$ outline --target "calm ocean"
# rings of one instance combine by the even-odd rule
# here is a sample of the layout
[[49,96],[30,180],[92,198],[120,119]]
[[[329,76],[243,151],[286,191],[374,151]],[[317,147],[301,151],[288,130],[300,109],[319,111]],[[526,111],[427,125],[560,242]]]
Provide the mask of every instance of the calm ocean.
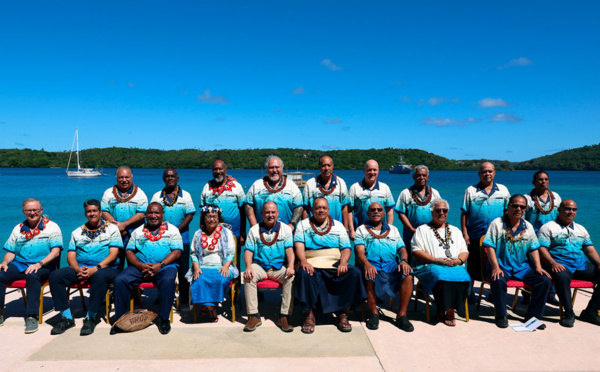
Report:
[[[42,201],[45,215],[59,225],[63,233],[65,248],[68,244],[71,232],[86,221],[82,205],[83,201],[92,198],[100,199],[106,189],[113,186],[115,182],[115,169],[105,169],[104,173],[111,176],[84,179],[67,177],[63,169],[0,168],[0,184],[3,192],[0,196],[0,208],[2,215],[0,222],[0,241],[5,242],[14,226],[25,219],[21,211],[21,203],[25,198],[34,197]],[[578,204],[579,209],[576,221],[587,228],[593,241],[600,239],[600,227],[594,224],[600,217],[600,172],[555,171],[550,173],[550,189],[558,193],[562,199],[574,199]],[[479,180],[476,171],[431,171],[429,185],[437,189],[443,197],[449,201],[450,207],[449,223],[460,227],[460,208],[465,189]],[[190,193],[196,205],[203,186],[212,176],[211,170],[205,169],[199,170],[183,169],[179,171],[181,187]],[[495,181],[508,187],[511,194],[529,192],[532,188],[531,180],[534,172],[528,171],[514,171],[510,172],[497,172]],[[133,169],[134,182],[145,192],[149,199],[164,186],[162,179],[162,169]],[[401,191],[413,183],[411,175],[401,175],[389,174],[387,170],[380,172],[379,180],[389,185],[395,199],[397,199]],[[231,169],[228,173],[239,181],[246,189],[264,173],[260,170],[239,170]],[[337,175],[344,179],[349,187],[363,177],[362,171],[335,171]],[[199,223],[197,218],[191,222],[191,237],[198,228]],[[394,223],[402,232],[401,225],[396,216]],[[64,262],[67,255],[63,255]]]

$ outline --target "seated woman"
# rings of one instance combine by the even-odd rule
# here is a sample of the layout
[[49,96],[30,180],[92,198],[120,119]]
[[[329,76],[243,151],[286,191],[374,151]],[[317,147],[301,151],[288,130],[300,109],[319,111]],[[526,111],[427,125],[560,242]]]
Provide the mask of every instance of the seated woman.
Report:
[[214,205],[201,207],[200,228],[195,234],[191,244],[192,267],[185,277],[192,283],[190,287],[192,303],[202,305],[201,315],[209,315],[212,322],[218,321],[215,305],[224,299],[226,290],[232,279],[239,277],[239,271],[233,263],[236,247],[235,238],[231,230],[223,225],[222,210]]
[[449,225],[446,221],[449,210],[449,203],[443,199],[436,199],[431,205],[433,220],[429,223],[418,227],[411,241],[413,256],[413,273],[418,279],[426,293],[433,293],[437,309],[436,321],[443,322],[449,326],[455,326],[455,309],[463,311],[468,289],[471,279],[464,265],[469,255],[466,244],[459,228]]

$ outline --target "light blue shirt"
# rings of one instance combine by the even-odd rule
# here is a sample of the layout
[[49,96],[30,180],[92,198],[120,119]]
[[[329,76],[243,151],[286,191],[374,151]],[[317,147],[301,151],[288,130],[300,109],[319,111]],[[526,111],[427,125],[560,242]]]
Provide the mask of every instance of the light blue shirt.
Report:
[[[143,225],[137,228],[132,234],[126,249],[129,250],[134,251],[137,258],[141,263],[156,263],[160,262],[167,257],[167,255],[176,250],[183,251],[183,245],[180,232],[175,226],[168,222],[164,222],[167,228],[161,238],[156,241],[151,241],[145,234],[144,230],[145,226]],[[178,266],[177,262],[166,266]]]
[[239,238],[241,222],[240,209],[243,205],[246,198],[242,185],[237,182],[232,177],[228,176],[228,180],[223,191],[220,194],[212,189],[208,182],[204,187],[202,191],[199,206],[202,207],[210,204],[215,205],[221,209],[224,222],[231,226],[231,230],[234,235]]
[[[277,223],[271,230],[267,230],[263,223],[252,226],[249,233],[243,250],[253,252],[253,262],[257,264],[266,270],[273,268],[277,270],[281,269],[285,260],[285,254],[287,249],[293,249],[293,235],[290,227],[282,223]],[[270,246],[263,243],[260,237],[261,232],[267,241],[272,241],[277,233],[277,241]]]
[[295,231],[294,238],[294,242],[300,242],[304,244],[306,250],[314,250],[334,248],[340,249],[340,251],[346,249],[351,249],[351,244],[343,224],[337,221],[332,219],[333,224],[330,231],[324,235],[317,234],[311,226],[308,218],[299,223]]
[[389,273],[391,269],[397,269],[398,264],[400,257],[400,251],[406,247],[398,230],[395,226],[383,223],[381,231],[375,230],[373,231],[378,234],[384,234],[387,230],[390,233],[384,238],[376,238],[368,232],[367,227],[373,229],[371,225],[362,225],[357,229],[354,242],[356,248],[361,245],[365,247],[365,255],[370,264],[374,266],[377,270],[382,270]]
[[[333,219],[343,223],[343,214],[342,209],[346,206],[350,205],[350,201],[348,195],[348,190],[345,181],[334,174],[327,190],[321,182],[320,176],[314,177],[307,181],[303,190],[303,198],[305,207],[309,209],[309,216],[312,215],[311,210],[313,203],[316,198],[323,197],[328,201],[329,209],[329,213]],[[324,190],[328,191],[334,188],[332,193],[326,195],[321,191],[319,187],[323,188]]]
[[510,194],[507,188],[501,184],[493,183],[492,189],[489,196],[483,187],[482,189],[479,184],[468,187],[465,193],[461,210],[467,214],[467,231],[471,241],[480,239],[486,232],[491,222],[495,219],[502,216],[508,205]]
[[553,259],[573,273],[579,270],[585,270],[587,263],[586,257],[584,249],[593,245],[589,234],[583,226],[573,222],[568,226],[564,226],[555,219],[543,225],[538,232],[538,238],[541,246],[547,248],[549,253]]
[[[38,224],[39,234],[35,235],[33,230],[29,228],[25,222],[14,227],[10,236],[3,247],[5,251],[15,254],[15,257],[12,262],[21,272],[27,269],[28,266],[41,261],[50,253],[53,248],[58,248],[62,249],[63,244],[61,231],[57,224],[45,218]],[[31,239],[27,239],[26,234],[31,234]]]
[[[357,227],[368,222],[369,220],[367,213],[369,205],[374,202],[380,203],[386,211],[394,207],[395,203],[389,187],[384,183],[376,182],[372,189],[367,188],[363,180],[352,185],[349,191],[350,207],[354,214],[354,226]],[[384,213],[384,222],[387,222],[387,213]]]
[[[151,202],[158,202],[163,206],[164,214],[163,221],[167,221],[178,227],[188,215],[193,215],[197,212],[190,194],[180,188],[177,197],[176,203],[170,206],[166,204],[168,201],[169,205],[173,201],[166,195],[161,198],[162,190],[154,194]],[[190,244],[189,235],[189,225],[185,230],[181,232],[182,240],[184,244]]]
[[[72,232],[68,248],[68,252],[76,252],[76,260],[80,266],[86,266],[88,267],[95,266],[108,257],[110,253],[110,248],[123,248],[123,243],[119,229],[115,226],[103,220],[101,225],[97,230],[97,236],[90,238],[84,231],[84,226],[78,228]],[[112,264],[114,265],[118,263],[117,260]]]
[[294,209],[299,207],[303,207],[303,202],[302,195],[293,181],[282,178],[276,187],[280,186],[282,182],[287,182],[281,191],[276,192],[272,192],[267,189],[264,184],[266,177],[254,182],[247,193],[245,203],[253,207],[257,222],[262,222],[262,217],[261,212],[264,205],[267,201],[272,201],[277,205],[279,213],[279,220],[286,224],[290,224]]

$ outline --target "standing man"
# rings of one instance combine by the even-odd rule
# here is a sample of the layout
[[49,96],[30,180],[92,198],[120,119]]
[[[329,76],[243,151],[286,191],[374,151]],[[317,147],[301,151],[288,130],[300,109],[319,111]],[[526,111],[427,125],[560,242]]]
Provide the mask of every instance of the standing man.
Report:
[[541,246],[540,251],[543,260],[549,267],[556,291],[564,309],[563,317],[559,324],[564,327],[574,327],[575,315],[573,311],[570,284],[572,279],[591,281],[595,284],[592,296],[586,308],[580,315],[579,319],[600,326],[600,318],[597,312],[600,308],[600,258],[594,247],[589,234],[583,226],[574,222],[577,212],[577,204],[572,200],[563,200],[558,209],[558,218],[543,225],[538,232],[538,238]]
[[[26,279],[26,289],[27,301],[25,323],[25,334],[33,333],[38,330],[38,321],[40,301],[41,283],[48,279],[49,275],[57,266],[57,261],[63,244],[61,231],[57,224],[42,216],[43,209],[40,200],[29,198],[22,203],[22,211],[26,218],[24,222],[16,225],[4,246],[5,254],[0,266],[0,309],[4,310],[6,285],[16,280]],[[4,322],[4,318],[0,314],[0,327]]]
[[[117,169],[116,176],[117,181],[116,185],[106,190],[101,200],[102,218],[118,227],[123,239],[124,246],[127,246],[129,240],[132,232],[139,226],[143,224],[143,221],[148,204],[148,200],[145,194],[138,186],[133,184],[133,177],[131,169],[126,166],[122,166]],[[121,257],[121,265],[123,265],[123,257]]]
[[[488,263],[487,276],[492,280],[490,285],[496,314],[495,323],[500,328],[508,328],[506,305],[507,281],[513,278],[522,281],[531,288],[532,296],[525,318],[526,323],[532,316],[541,320],[544,313],[547,295],[551,285],[550,275],[542,268],[539,251],[539,243],[532,225],[523,218],[526,207],[526,198],[518,193],[510,197],[508,209],[504,216],[496,219],[491,223],[483,241],[483,246],[487,248]],[[537,329],[546,329],[545,323]]]
[[80,335],[89,335],[93,333],[96,326],[96,315],[101,306],[108,288],[114,281],[118,273],[116,269],[119,250],[123,248],[121,234],[116,226],[101,219],[100,202],[94,198],[83,202],[87,222],[72,232],[67,255],[68,266],[52,272],[49,279],[51,292],[55,307],[61,314],[61,320],[51,329],[51,334],[55,335],[64,333],[67,329],[74,327],[75,323],[69,307],[68,287],[80,281],[88,281],[90,286],[89,310],[84,320]]
[[393,197],[389,188],[386,184],[378,181],[379,166],[377,162],[371,159],[365,163],[364,172],[365,176],[363,180],[352,185],[349,191],[350,206],[349,207],[349,236],[351,240],[354,240],[356,230],[359,226],[368,222],[369,220],[367,213],[369,205],[374,202],[380,203],[384,208],[386,212],[383,221],[390,225],[393,225],[393,208],[395,204]]
[[469,297],[470,303],[474,302],[474,294],[472,284],[474,280],[482,280],[480,246],[480,239],[487,231],[490,223],[495,219],[502,216],[508,204],[510,194],[507,188],[500,184],[494,183],[495,173],[495,168],[493,164],[489,162],[483,162],[478,173],[480,180],[478,184],[470,186],[466,189],[461,210],[461,227],[463,236],[468,246],[469,256],[467,263],[468,272],[471,277],[471,293]]
[[303,212],[303,204],[302,195],[294,182],[287,182],[287,177],[283,176],[283,162],[279,157],[272,155],[265,160],[265,165],[267,176],[254,182],[250,188],[246,196],[245,205],[246,215],[252,227],[262,220],[261,210],[267,201],[273,201],[278,206],[280,221],[290,226],[293,231],[300,220]]
[[534,174],[532,184],[534,185],[534,189],[529,193],[524,195],[527,201],[527,210],[524,218],[532,224],[536,232],[546,223],[555,220],[558,215],[558,207],[561,202],[560,196],[556,193],[549,190],[549,177],[547,173],[543,171],[539,171]]
[[310,213],[314,200],[319,197],[323,197],[328,201],[330,208],[330,214],[332,218],[342,223],[347,231],[348,229],[348,206],[350,203],[348,196],[348,190],[345,181],[333,173],[334,165],[331,157],[325,155],[320,158],[318,166],[320,171],[319,175],[307,181],[303,190],[304,207],[307,213]]
[[[146,217],[147,223],[140,226],[132,233],[130,243],[125,250],[129,264],[117,277],[114,284],[115,302],[115,316],[117,320],[129,310],[129,304],[132,288],[144,282],[154,282],[158,288],[158,295],[160,303],[160,310],[158,316],[158,326],[161,334],[167,334],[171,330],[169,317],[175,294],[175,278],[177,274],[177,263],[183,249],[181,235],[177,227],[168,222],[163,222],[164,212],[162,206],[158,203],[152,203],[147,207]],[[119,332],[116,326],[112,326],[110,334],[114,334]]]
[[178,275],[180,303],[187,305],[189,302],[189,282],[184,278],[189,268],[190,252],[189,225],[193,218],[196,211],[190,194],[178,185],[179,178],[176,170],[172,168],[167,168],[163,174],[163,179],[165,186],[162,191],[155,193],[152,198],[151,202],[156,202],[162,205],[164,212],[164,220],[176,226],[181,234],[183,245],[183,250],[179,260]]
[[397,201],[394,209],[403,225],[403,231],[402,235],[407,251],[407,259],[410,264],[412,255],[410,243],[417,227],[432,221],[432,215],[430,205],[432,201],[441,197],[438,191],[427,185],[429,177],[429,170],[427,166],[423,165],[419,165],[415,167],[413,175],[414,185],[402,191]]
[[250,230],[245,247],[245,257],[246,269],[244,275],[244,288],[247,308],[248,322],[244,328],[245,333],[253,331],[262,324],[258,310],[257,283],[262,280],[267,279],[275,280],[283,285],[282,294],[282,302],[277,326],[284,332],[293,332],[293,327],[288,324],[288,318],[293,297],[294,263],[295,257],[293,249],[293,235],[290,227],[278,221],[278,211],[277,206],[273,201],[269,201],[264,204],[262,211],[263,222],[253,226]]
[[218,159],[213,162],[212,167],[213,179],[204,185],[202,192],[199,206],[202,207],[210,205],[214,205],[218,207],[222,210],[222,216],[225,223],[231,225],[231,230],[238,241],[239,246],[244,245],[246,234],[246,215],[244,207],[245,195],[242,185],[233,178],[227,174],[227,164],[222,160]]

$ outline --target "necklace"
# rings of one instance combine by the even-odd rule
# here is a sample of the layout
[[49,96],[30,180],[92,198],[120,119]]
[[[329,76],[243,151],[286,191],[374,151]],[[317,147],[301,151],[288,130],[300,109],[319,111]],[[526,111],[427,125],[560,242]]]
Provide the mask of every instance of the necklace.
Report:
[[381,239],[386,238],[389,234],[391,230],[392,229],[388,229],[385,233],[381,234],[379,234],[375,233],[375,231],[369,227],[366,227],[367,231],[375,238],[377,239]]
[[164,188],[161,193],[161,197],[165,206],[172,206],[176,204],[178,198],[178,194],[180,191],[180,187],[181,186],[177,185],[175,190],[175,194],[171,202],[168,201],[167,193],[166,192]]
[[283,180],[281,181],[280,179],[280,186],[276,187],[275,188],[270,186],[268,182],[268,178],[266,177],[263,178],[263,182],[265,187],[268,191],[272,193],[276,193],[284,189],[286,185],[287,179],[287,177],[286,176],[282,176]]
[[160,240],[168,227],[164,224],[161,224],[159,229],[156,235],[155,235],[151,232],[145,227],[143,228],[144,236],[147,238],[152,242]]
[[263,233],[259,227],[259,233],[260,239],[263,244],[267,246],[270,246],[277,242],[278,237],[281,226],[280,227],[280,222],[278,222],[278,231],[276,231],[274,237],[269,241],[266,239]]
[[419,193],[414,191],[414,189],[411,189],[411,195],[416,204],[420,206],[424,206],[428,205],[432,198],[432,193],[431,188],[430,186],[426,186],[426,192],[427,196],[423,201],[420,197]]
[[506,228],[507,240],[508,241],[514,243],[520,241],[523,237],[526,230],[526,228],[525,228],[516,236],[512,233],[511,228],[507,226]]
[[100,235],[100,234],[105,232],[107,227],[110,224],[102,219],[100,225],[98,228],[94,229],[89,229],[86,225],[86,224],[82,225],[81,230],[82,228],[82,235],[86,235],[88,238],[92,240]]
[[439,246],[443,248],[445,252],[446,257],[451,258],[452,256],[450,249],[450,244],[455,242],[451,239],[451,232],[449,228],[449,224],[445,221],[445,230],[446,240],[442,239],[440,235],[439,234],[438,229],[431,223],[428,224],[433,231],[435,236],[439,242]]
[[[36,236],[40,234],[42,229],[39,228],[40,223],[42,222],[46,225],[49,221],[49,219],[45,218],[41,218],[40,220],[34,229],[29,229],[31,230],[27,232],[25,231],[21,231],[21,234],[24,235],[27,240],[29,240]],[[23,227],[24,223],[20,223],[20,227]]]
[[132,192],[130,194],[126,192],[123,196],[120,196],[119,193],[117,186],[113,186],[113,188],[112,192],[117,201],[122,203],[131,200],[136,194],[139,188],[135,185],[134,184]]
[[202,248],[204,249],[209,248],[207,249],[213,252],[221,237],[222,226],[217,226],[214,231],[212,235],[213,237],[210,243],[208,241],[209,237],[203,230],[202,233],[201,239],[202,243]]
[[548,195],[548,199],[549,197],[550,204],[548,209],[544,209],[540,202],[540,199],[538,195],[534,193],[532,193],[536,208],[541,214],[546,215],[552,212],[554,208],[554,197],[553,193],[549,190],[545,191]]
[[232,190],[235,186],[234,181],[236,181],[233,177],[229,176],[227,176],[227,182],[223,185],[216,187],[211,187],[209,182],[209,190],[211,190],[213,194],[221,195],[224,191],[232,191]]
[[316,226],[313,221],[314,217],[309,219],[309,222],[312,228],[316,234],[322,236],[327,234],[331,231],[333,223],[332,218],[332,217],[328,215],[327,218],[325,227],[321,228]]
[[[328,195],[334,192],[336,185],[330,185],[330,189],[328,190],[323,187],[323,185],[319,184],[318,183],[318,188],[323,195]],[[331,180],[332,182],[335,176],[335,175],[332,175],[332,178]]]

